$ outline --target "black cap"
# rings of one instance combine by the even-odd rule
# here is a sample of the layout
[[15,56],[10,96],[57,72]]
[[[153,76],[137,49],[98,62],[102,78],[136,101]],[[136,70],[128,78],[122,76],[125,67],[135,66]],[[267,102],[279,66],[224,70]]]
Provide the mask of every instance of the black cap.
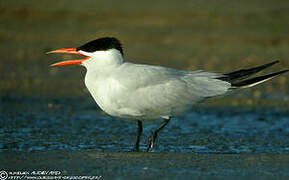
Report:
[[106,51],[104,50],[114,49],[112,48],[119,50],[123,56],[123,51],[122,46],[119,40],[113,37],[103,37],[89,42],[81,46],[76,49],[77,51],[81,50],[87,52],[93,52],[102,50]]

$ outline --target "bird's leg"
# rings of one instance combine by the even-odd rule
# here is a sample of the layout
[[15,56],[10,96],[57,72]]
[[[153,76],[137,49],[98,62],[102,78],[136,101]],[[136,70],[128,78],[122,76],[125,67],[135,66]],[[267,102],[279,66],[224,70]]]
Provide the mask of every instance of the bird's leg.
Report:
[[131,151],[138,152],[139,150],[139,144],[142,133],[143,127],[142,125],[142,121],[138,120],[138,124],[137,137],[134,149]]
[[156,130],[154,131],[153,132],[149,139],[149,143],[147,147],[147,152],[151,150],[153,148],[156,138],[157,140],[158,132],[161,130],[169,123],[170,119],[164,119],[164,120]]

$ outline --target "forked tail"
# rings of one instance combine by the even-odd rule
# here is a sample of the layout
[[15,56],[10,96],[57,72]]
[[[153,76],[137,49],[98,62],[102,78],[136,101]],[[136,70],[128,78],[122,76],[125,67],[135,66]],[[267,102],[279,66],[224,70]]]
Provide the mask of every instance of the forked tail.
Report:
[[217,78],[231,83],[233,89],[234,88],[244,88],[251,87],[264,82],[273,78],[279,75],[289,71],[289,69],[283,70],[278,72],[265,75],[256,77],[255,78],[247,79],[246,78],[263,70],[279,62],[280,61],[276,61],[256,67],[248,69],[243,69],[229,73],[223,75],[225,76],[223,77]]

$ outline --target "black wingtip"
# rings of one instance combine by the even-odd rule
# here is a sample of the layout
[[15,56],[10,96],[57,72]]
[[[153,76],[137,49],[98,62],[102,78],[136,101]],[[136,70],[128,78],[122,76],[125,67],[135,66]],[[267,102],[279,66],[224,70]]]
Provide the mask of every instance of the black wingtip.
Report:
[[267,64],[272,64],[273,65],[280,62],[279,60],[276,60],[270,63]]
[[224,77],[222,77],[219,79],[232,83],[239,80],[245,79],[250,76],[259,72],[269,67],[274,65],[275,64],[280,62],[279,60],[275,60],[275,61],[255,67],[247,69],[243,69],[236,71],[224,74]]
[[280,71],[280,75],[281,74],[285,73],[289,71],[289,69],[285,69],[287,70]]
[[285,69],[287,70],[278,71],[280,72],[273,73],[266,75],[253,78],[246,80],[236,83],[232,83],[232,87],[237,88],[244,88],[251,87],[266,81],[289,71],[289,69]]
[[270,63],[266,64],[265,64],[259,67],[261,67],[266,68],[271,66],[280,62],[279,60],[276,60]]

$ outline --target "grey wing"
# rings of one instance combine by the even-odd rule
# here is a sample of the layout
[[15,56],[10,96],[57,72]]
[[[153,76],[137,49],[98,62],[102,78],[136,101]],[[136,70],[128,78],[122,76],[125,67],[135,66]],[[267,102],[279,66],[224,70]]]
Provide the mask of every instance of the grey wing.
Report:
[[[156,118],[174,116],[178,115],[190,109],[192,105],[206,98],[224,94],[231,87],[230,83],[217,79],[222,75],[199,71],[180,71],[172,69],[156,66],[128,64],[126,70],[122,72],[124,77],[132,77],[122,81],[124,86],[130,94],[127,94],[123,100],[123,104],[130,107],[126,107],[134,110],[145,116],[149,115]],[[134,76],[127,76],[129,72]]]

